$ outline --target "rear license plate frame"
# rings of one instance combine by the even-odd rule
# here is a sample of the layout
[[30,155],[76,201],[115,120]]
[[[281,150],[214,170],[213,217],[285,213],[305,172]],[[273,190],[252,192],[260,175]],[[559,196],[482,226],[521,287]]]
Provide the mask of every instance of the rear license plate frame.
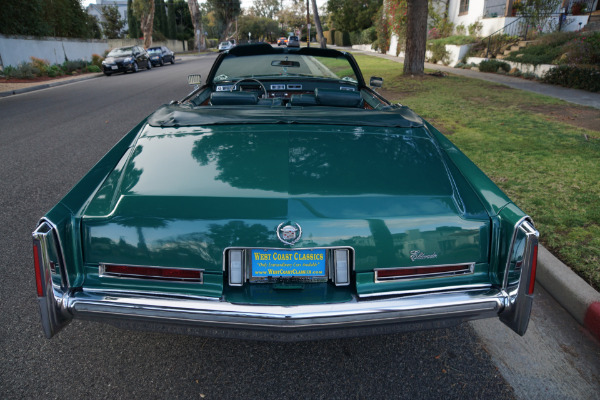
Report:
[[319,281],[327,280],[329,263],[328,260],[328,251],[324,248],[298,249],[275,249],[271,248],[267,249],[255,248],[248,251],[250,260],[249,277],[251,281],[261,281],[273,279]]

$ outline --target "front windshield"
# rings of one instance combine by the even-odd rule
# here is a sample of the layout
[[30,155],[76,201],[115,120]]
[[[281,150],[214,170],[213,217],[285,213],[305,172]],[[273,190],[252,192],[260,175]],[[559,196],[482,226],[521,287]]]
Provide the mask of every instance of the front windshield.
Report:
[[107,57],[119,57],[128,56],[132,55],[132,48],[118,48],[112,50],[108,53]]
[[252,77],[301,77],[320,78],[342,80],[354,83],[359,82],[348,60],[342,56],[336,58],[328,57],[293,54],[270,54],[239,57],[231,55],[224,59],[216,72],[214,82],[235,80]]
[[153,54],[160,54],[162,52],[160,48],[149,48],[147,51],[148,53]]

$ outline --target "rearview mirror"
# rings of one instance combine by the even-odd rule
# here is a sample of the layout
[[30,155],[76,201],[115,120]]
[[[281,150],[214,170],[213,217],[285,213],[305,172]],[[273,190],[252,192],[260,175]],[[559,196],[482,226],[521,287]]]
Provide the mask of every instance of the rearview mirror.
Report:
[[370,86],[374,88],[381,88],[383,84],[383,78],[381,77],[371,77],[370,80]]
[[193,86],[197,86],[201,85],[202,80],[201,79],[201,74],[191,74],[189,75],[188,76],[188,84]]
[[300,63],[297,61],[279,60],[275,60],[271,62],[271,66],[286,67],[300,67]]

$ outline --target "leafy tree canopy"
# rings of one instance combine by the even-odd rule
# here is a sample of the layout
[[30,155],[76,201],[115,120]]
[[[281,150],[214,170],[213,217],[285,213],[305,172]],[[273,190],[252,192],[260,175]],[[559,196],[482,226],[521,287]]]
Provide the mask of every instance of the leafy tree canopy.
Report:
[[254,0],[253,6],[251,8],[251,12],[256,16],[261,17],[265,17],[270,19],[274,19],[274,18],[281,8],[279,0]]
[[365,29],[373,25],[373,19],[383,2],[383,0],[329,0],[327,4],[327,10],[334,29],[349,32]]
[[121,37],[121,32],[125,24],[125,22],[121,17],[116,4],[111,5],[102,5],[101,10],[104,21],[100,22],[103,30],[104,35],[109,39],[115,39]]

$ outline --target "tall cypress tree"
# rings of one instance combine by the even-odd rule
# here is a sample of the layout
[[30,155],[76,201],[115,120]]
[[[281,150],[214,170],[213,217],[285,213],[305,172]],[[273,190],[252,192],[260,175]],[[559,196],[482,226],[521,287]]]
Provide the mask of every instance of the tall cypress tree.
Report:
[[168,8],[168,36],[166,36],[170,39],[176,39],[176,22],[175,9],[174,0],[168,0],[167,6]]
[[138,38],[141,36],[140,31],[140,24],[136,17],[135,17],[132,4],[133,0],[128,0],[127,5],[128,32],[128,36],[131,38]]
[[162,33],[162,34],[166,36],[168,32],[167,15],[166,16],[165,5],[164,0],[155,0],[155,15],[154,32],[158,31]]

